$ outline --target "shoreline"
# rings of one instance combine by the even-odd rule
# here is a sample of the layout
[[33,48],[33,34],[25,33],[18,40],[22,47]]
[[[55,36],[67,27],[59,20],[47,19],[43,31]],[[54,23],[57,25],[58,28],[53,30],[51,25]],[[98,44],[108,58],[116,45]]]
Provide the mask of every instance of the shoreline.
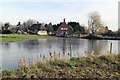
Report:
[[34,35],[30,35],[26,34],[28,35],[24,34],[0,34],[0,40],[1,38],[0,42],[5,43],[16,42],[20,42],[25,40],[29,40],[40,39],[68,39],[72,38],[79,39],[84,39],[97,40],[120,40],[120,37],[82,37],[84,36],[78,37],[74,36],[64,37],[50,36],[44,36]]
[[[27,63],[21,60],[22,61],[19,66],[19,69],[15,70],[6,70],[2,71],[3,76],[1,76],[5,79],[6,78],[33,78],[37,79],[42,78],[120,78],[120,75],[118,67],[120,67],[120,61],[119,63],[120,58],[120,54],[105,54],[107,55],[96,56],[90,55],[92,56],[84,57],[80,57],[82,56],[77,57],[73,57],[69,59],[65,58],[63,59],[55,58],[50,58],[50,61],[46,62],[44,60],[46,59],[42,58],[39,58],[39,62],[38,60],[37,64],[34,64],[34,60],[32,60],[31,64],[25,64]],[[45,62],[42,62],[43,61]]]

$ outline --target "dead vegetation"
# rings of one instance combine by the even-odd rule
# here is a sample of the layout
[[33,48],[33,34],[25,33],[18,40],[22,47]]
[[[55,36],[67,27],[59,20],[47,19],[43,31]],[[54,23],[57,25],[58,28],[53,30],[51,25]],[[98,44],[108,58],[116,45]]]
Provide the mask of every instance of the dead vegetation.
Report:
[[24,57],[20,59],[19,64],[19,69],[17,70],[5,70],[1,73],[3,74],[2,77],[5,78],[114,78],[119,79],[120,77],[120,54],[111,54],[98,56],[94,56],[93,52],[91,55],[91,56],[86,57],[82,57],[78,56],[79,57],[65,58],[67,57],[62,58],[61,59],[60,54],[56,54],[54,51],[54,53],[50,53],[50,58],[48,61],[44,55],[42,58],[41,54],[37,59],[37,63],[36,64],[33,58],[31,59],[29,58],[28,62],[26,61]]

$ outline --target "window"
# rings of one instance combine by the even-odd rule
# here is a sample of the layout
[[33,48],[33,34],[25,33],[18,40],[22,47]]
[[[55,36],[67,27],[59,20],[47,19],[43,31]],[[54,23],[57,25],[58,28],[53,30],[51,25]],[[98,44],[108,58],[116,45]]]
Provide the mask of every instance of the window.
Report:
[[66,32],[66,34],[69,34],[69,32]]
[[68,30],[68,28],[65,29]]
[[60,29],[63,30],[63,28]]
[[60,32],[60,34],[63,34],[63,32]]

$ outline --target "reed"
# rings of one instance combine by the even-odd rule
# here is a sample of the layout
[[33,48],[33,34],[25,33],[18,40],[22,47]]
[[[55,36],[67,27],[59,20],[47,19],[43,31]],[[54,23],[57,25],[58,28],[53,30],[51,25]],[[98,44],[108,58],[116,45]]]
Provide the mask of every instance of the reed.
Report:
[[[96,56],[91,56],[83,57],[81,56],[69,58],[65,56],[64,57],[60,59],[58,58],[60,53],[59,52],[57,56],[56,52],[55,54],[57,57],[57,59],[55,59],[54,55],[54,51],[52,54],[50,51],[50,58],[48,62],[44,62],[44,60],[47,60],[46,56],[44,54],[43,56],[41,55],[37,57],[37,63],[36,65],[32,57],[30,60],[30,64],[29,66],[25,66],[26,64],[25,58],[23,56],[20,60],[20,66],[22,67],[15,71],[11,71],[7,70],[3,71],[3,77],[6,78],[6,77],[9,78],[61,78],[79,78],[112,78],[119,77],[120,75],[118,67],[120,67],[120,61],[119,63],[120,58],[120,54],[111,54]],[[52,61],[52,58],[55,60]],[[33,64],[34,62],[34,66]]]

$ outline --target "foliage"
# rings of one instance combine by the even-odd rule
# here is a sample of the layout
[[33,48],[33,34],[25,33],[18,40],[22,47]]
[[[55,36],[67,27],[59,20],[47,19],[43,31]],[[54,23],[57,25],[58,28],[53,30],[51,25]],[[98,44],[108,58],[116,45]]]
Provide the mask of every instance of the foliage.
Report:
[[46,24],[46,28],[48,32],[53,31],[53,28],[51,23],[50,22],[47,26]]
[[81,25],[77,22],[68,22],[68,26],[69,24],[74,30],[74,34],[75,32],[80,33],[85,33],[84,27],[80,26]]
[[5,30],[9,30],[8,29],[10,26],[10,24],[8,23],[6,23],[4,24]]
[[67,64],[66,65],[71,68],[73,69],[74,67],[72,62],[70,61],[65,63]]
[[69,25],[69,27],[73,34],[74,30],[73,27]]

